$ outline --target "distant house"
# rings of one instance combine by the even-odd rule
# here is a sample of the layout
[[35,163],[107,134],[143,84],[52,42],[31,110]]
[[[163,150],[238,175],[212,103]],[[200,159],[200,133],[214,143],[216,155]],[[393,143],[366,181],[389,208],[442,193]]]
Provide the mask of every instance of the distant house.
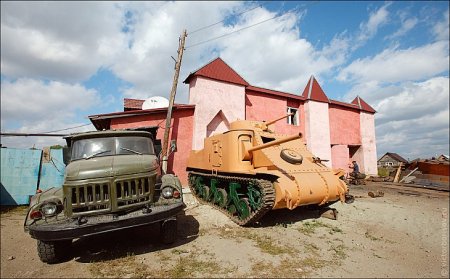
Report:
[[404,165],[408,164],[408,161],[399,155],[395,153],[388,152],[380,158],[377,163],[377,166],[380,167],[395,168],[399,166],[401,162]]

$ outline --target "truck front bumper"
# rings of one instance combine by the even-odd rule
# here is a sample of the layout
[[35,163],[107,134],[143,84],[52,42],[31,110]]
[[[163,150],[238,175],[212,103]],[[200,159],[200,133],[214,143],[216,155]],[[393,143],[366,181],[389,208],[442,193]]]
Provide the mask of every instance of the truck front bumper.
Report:
[[86,216],[75,218],[69,218],[53,222],[43,223],[35,223],[28,226],[27,228],[32,238],[44,241],[55,241],[72,239],[108,232],[146,225],[172,218],[182,211],[186,206],[183,202],[173,204],[151,207],[150,210],[140,210],[121,215],[113,214],[94,216]]

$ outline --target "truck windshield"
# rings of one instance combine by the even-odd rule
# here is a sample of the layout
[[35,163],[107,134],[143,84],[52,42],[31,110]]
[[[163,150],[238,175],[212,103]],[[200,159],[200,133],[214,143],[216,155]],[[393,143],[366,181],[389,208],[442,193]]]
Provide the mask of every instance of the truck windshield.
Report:
[[82,139],[78,140],[73,143],[71,160],[88,159],[95,157],[109,156],[114,155],[141,155],[145,154],[150,155],[155,155],[152,141],[150,138],[135,136],[131,137],[114,137],[98,138]]

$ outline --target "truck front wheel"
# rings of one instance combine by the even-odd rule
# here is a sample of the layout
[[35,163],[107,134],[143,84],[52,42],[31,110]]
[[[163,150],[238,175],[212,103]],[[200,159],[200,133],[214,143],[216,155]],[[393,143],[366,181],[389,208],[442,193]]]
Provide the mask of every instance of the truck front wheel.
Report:
[[169,219],[161,222],[160,236],[162,243],[166,244],[170,244],[176,241],[177,237],[177,219]]
[[42,262],[51,264],[53,263],[57,263],[64,259],[67,255],[70,250],[72,240],[56,241],[45,241],[37,240],[37,249],[39,257]]

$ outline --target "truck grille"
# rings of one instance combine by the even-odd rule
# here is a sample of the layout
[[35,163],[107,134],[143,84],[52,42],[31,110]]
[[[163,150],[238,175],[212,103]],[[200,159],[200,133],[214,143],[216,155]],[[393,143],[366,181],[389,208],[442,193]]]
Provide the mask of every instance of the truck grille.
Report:
[[149,201],[153,195],[152,190],[153,188],[149,186],[154,184],[151,177],[145,177],[147,178],[134,179],[122,181],[117,181],[115,184],[116,189],[115,189],[117,209],[122,209],[133,206],[137,204],[145,203]]
[[75,216],[76,213],[84,213],[93,211],[97,212],[110,211],[110,191],[108,183],[104,183],[102,184],[89,184],[81,186],[70,187],[71,197],[71,204],[72,212]]
[[66,209],[69,215],[76,216],[103,213],[120,211],[147,203],[152,199],[154,191],[155,180],[155,176],[141,178],[117,180],[111,184],[107,182],[79,185],[73,186],[65,185],[65,191],[67,200],[71,202],[66,204]]

